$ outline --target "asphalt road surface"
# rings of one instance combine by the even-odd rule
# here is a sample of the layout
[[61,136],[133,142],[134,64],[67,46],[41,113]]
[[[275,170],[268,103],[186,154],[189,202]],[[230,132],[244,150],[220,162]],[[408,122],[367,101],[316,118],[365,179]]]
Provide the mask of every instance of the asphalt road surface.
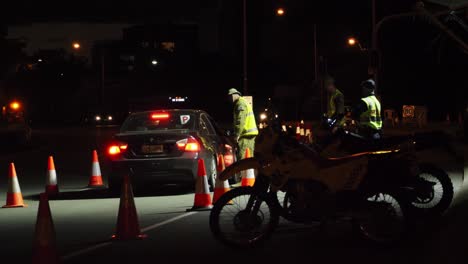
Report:
[[[102,145],[115,132],[115,128],[60,128],[34,130],[34,144],[29,149],[5,148],[0,149],[0,200],[3,206],[6,196],[8,162],[15,162],[21,188],[28,208],[0,209],[0,260],[12,260],[16,263],[30,263],[33,237],[38,205],[38,194],[44,190],[48,155],[54,155],[61,197],[50,202],[59,249],[64,263],[254,263],[305,262],[326,263],[466,263],[468,258],[468,185],[463,183],[463,175],[466,165],[444,150],[436,149],[421,154],[422,159],[436,163],[448,172],[455,186],[456,196],[451,208],[443,218],[435,222],[428,219],[421,219],[417,234],[397,246],[375,246],[364,243],[353,236],[350,226],[345,223],[331,224],[325,232],[320,232],[316,226],[304,226],[281,222],[278,230],[265,246],[252,250],[241,250],[228,248],[214,240],[209,231],[208,222],[209,212],[186,213],[193,204],[193,194],[191,190],[184,190],[174,186],[167,186],[157,190],[137,195],[135,200],[142,229],[148,237],[142,241],[114,242],[108,241],[114,231],[118,209],[119,199],[110,195],[106,190],[86,190],[91,164],[91,151],[95,149],[102,150]],[[462,157],[466,148],[460,148]],[[105,180],[106,168],[102,167]]]

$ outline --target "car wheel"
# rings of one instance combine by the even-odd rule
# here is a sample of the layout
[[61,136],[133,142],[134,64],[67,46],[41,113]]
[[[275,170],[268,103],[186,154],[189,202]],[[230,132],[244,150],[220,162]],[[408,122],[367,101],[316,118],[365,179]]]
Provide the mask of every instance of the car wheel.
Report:
[[[116,180],[115,177],[109,177],[108,183],[108,187],[110,194],[115,195],[120,195],[122,186],[121,182]],[[115,179],[112,179],[113,178]]]
[[217,166],[216,159],[217,158],[213,157],[209,170],[210,171],[208,177],[209,184],[210,186],[210,190],[213,191],[214,191],[217,175]]

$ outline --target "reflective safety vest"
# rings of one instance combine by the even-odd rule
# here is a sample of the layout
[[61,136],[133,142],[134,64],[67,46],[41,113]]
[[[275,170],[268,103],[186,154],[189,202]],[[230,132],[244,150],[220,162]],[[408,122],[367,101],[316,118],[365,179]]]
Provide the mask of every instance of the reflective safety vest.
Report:
[[336,113],[336,109],[335,100],[337,96],[341,95],[341,96],[343,95],[341,91],[337,89],[335,89],[335,92],[331,95],[328,106],[327,116],[330,118]]
[[253,136],[258,135],[258,130],[253,110],[251,105],[241,96],[235,103],[234,112],[234,119],[235,131],[236,135],[240,137],[245,136]]
[[381,107],[380,103],[377,98],[373,95],[360,99],[367,105],[367,111],[362,113],[360,117],[360,124],[361,126],[370,128],[375,130],[379,130],[382,128]]

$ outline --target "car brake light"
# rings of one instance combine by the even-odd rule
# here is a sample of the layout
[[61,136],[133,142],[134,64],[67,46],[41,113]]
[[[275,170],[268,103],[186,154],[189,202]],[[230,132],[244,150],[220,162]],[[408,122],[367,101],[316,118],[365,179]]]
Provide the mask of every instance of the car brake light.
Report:
[[128,145],[124,143],[112,143],[108,148],[108,154],[112,156],[118,155],[119,154],[124,151],[128,148]]
[[167,113],[154,113],[151,115],[151,119],[156,120],[160,120],[167,119],[169,118],[169,114]]
[[200,151],[200,145],[197,140],[191,137],[189,138],[177,141],[176,144],[179,150],[187,152],[196,152]]

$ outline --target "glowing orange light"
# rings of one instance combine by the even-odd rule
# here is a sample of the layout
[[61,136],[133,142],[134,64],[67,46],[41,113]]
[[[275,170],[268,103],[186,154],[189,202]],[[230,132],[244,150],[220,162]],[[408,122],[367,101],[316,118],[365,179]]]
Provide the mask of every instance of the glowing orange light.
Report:
[[348,43],[351,47],[352,46],[356,45],[357,41],[355,38],[351,37],[352,38],[348,38]]
[[169,114],[167,113],[154,113],[156,114],[152,114],[151,117],[153,119],[167,119],[169,118]]
[[15,101],[10,103],[10,108],[13,110],[18,110],[21,106],[19,102]]
[[82,46],[77,42],[76,42],[72,44],[72,45],[74,49],[78,49]]
[[276,10],[276,14],[279,16],[283,16],[285,14],[285,10],[283,8],[279,8]]

